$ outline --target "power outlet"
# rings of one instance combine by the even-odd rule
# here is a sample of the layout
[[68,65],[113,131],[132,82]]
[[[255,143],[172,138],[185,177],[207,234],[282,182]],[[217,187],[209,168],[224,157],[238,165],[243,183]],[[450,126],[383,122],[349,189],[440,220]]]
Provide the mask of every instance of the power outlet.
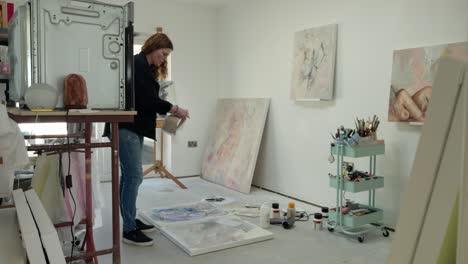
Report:
[[188,146],[189,148],[193,148],[197,147],[197,141],[188,141]]

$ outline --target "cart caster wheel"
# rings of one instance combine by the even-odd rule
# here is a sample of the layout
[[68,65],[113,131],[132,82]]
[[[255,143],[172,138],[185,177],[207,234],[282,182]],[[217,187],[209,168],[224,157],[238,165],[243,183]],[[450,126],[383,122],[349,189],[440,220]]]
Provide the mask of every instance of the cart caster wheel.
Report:
[[389,237],[389,235],[390,235],[388,230],[386,230],[381,234],[385,237]]
[[328,231],[333,232],[334,232],[334,228],[328,227]]
[[364,237],[360,236],[359,238],[358,236],[358,241],[361,243],[365,242],[364,241]]

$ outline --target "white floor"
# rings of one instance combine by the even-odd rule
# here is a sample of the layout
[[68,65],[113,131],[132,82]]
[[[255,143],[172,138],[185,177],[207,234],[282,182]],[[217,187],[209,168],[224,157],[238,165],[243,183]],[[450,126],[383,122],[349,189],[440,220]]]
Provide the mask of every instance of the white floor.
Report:
[[[222,264],[240,263],[244,264],[253,263],[257,264],[261,263],[276,264],[292,263],[296,264],[305,263],[323,263],[374,264],[385,263],[390,251],[391,238],[384,238],[379,231],[368,234],[364,243],[359,243],[354,239],[330,232],[325,229],[321,231],[314,230],[312,221],[296,223],[295,229],[286,230],[279,226],[271,226],[270,231],[274,233],[274,239],[267,241],[197,256],[191,257],[157,231],[151,235],[155,240],[155,245],[151,247],[138,247],[122,244],[122,263],[142,264],[149,263],[167,264],[174,263],[181,264],[185,263]],[[137,208],[142,209],[173,205],[198,201],[209,196],[220,196],[234,199],[243,204],[260,204],[267,201],[275,201],[285,206],[289,200],[285,197],[252,187],[251,195],[246,195],[206,181],[197,177],[182,179],[182,181],[189,189],[184,191],[168,179],[145,179],[141,187],[137,203]],[[105,198],[105,207],[103,213],[103,220],[105,226],[95,231],[95,238],[97,249],[111,248],[111,238],[110,183],[103,183],[101,187]],[[316,208],[297,202],[296,206],[304,209],[311,213],[320,211]],[[111,256],[107,255],[99,258],[100,263],[111,263]],[[247,220],[257,224],[258,218],[246,218]]]
[[22,243],[18,229],[17,221],[16,208],[9,208],[7,209],[0,209],[0,235],[0,263],[16,264],[17,263],[24,263],[24,253],[22,250]]

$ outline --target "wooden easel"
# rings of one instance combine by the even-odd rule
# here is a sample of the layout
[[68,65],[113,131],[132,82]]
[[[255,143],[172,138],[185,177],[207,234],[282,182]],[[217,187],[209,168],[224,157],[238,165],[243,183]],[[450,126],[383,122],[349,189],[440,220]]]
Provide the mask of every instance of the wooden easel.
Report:
[[156,122],[156,129],[160,128],[161,129],[160,133],[160,160],[157,159],[157,143],[156,139],[154,142],[153,157],[154,162],[152,166],[144,171],[144,176],[145,176],[154,170],[155,172],[160,174],[161,178],[167,177],[174,181],[177,185],[183,189],[187,189],[187,187],[182,183],[172,174],[164,167],[163,162],[164,141],[163,139],[164,137],[163,132],[161,128],[164,126],[164,119],[157,119]]

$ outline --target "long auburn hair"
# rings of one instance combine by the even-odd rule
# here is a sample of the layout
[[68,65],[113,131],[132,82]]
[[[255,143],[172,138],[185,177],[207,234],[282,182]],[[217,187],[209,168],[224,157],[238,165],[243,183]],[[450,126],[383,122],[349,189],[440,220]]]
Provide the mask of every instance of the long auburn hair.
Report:
[[[173,51],[173,46],[172,42],[166,34],[158,32],[154,34],[146,40],[144,44],[141,49],[141,52],[145,55],[147,55],[154,51],[158,49],[167,48]],[[168,68],[167,61],[159,66],[156,66],[154,70],[154,78],[158,80],[163,80],[167,78],[168,72]]]

